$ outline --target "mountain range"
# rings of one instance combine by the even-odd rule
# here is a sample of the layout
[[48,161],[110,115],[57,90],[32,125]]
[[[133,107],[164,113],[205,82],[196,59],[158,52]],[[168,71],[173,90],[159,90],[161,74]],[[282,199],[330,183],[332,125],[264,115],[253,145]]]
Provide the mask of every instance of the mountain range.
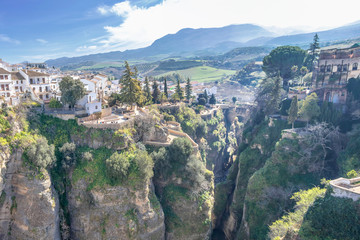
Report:
[[[181,30],[174,34],[169,34],[155,41],[148,47],[131,50],[94,54],[76,57],[66,57],[45,61],[50,66],[62,67],[90,65],[102,62],[109,62],[113,61],[120,62],[126,60],[151,62],[173,57],[178,57],[182,58],[200,56],[209,56],[223,54],[235,48],[244,47],[262,46],[267,47],[274,47],[282,45],[296,45],[306,47],[311,43],[316,32],[298,34],[282,36],[278,36],[272,31],[256,25],[250,24],[242,24],[238,25],[232,25],[219,28],[206,28],[196,29],[186,28]],[[360,23],[355,23],[350,25],[324,31],[317,32],[322,43],[353,39],[360,37]]]

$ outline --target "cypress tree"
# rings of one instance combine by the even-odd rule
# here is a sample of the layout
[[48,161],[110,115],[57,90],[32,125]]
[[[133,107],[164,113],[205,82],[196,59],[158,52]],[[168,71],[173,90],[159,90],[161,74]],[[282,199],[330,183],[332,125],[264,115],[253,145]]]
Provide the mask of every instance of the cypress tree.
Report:
[[180,85],[180,81],[178,78],[177,81],[176,93],[178,96],[180,100],[180,101],[184,98],[183,91]]
[[291,123],[292,125],[292,130],[294,127],[294,122],[297,120],[298,116],[298,99],[296,95],[294,96],[293,96],[290,107],[288,111],[289,116],[288,117],[288,123]]
[[209,100],[209,104],[216,104],[216,99],[214,94],[212,94]]
[[156,80],[153,81],[153,87],[152,85],[153,91],[152,96],[154,104],[155,103],[160,103],[160,94],[161,94]]
[[169,97],[168,92],[167,79],[168,78],[164,77],[164,93],[166,98],[168,98]]
[[192,91],[192,86],[190,80],[190,78],[187,78],[187,82],[185,90],[186,90],[186,99],[189,101],[191,97]]
[[152,99],[151,91],[150,89],[148,77],[145,77],[145,80],[144,93],[146,100],[146,102],[150,102]]
[[208,102],[208,95],[206,90],[204,90],[204,97],[206,101],[207,104]]

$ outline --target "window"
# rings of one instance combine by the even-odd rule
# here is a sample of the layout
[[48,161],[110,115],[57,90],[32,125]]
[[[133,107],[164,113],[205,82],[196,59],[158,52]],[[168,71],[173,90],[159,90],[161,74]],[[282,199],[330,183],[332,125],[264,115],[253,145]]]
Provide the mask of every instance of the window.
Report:
[[42,87],[40,87],[39,90],[39,92],[42,92]]
[[39,95],[40,99],[43,99],[43,95]]
[[20,87],[20,91],[23,92],[22,87],[21,85]]
[[5,80],[8,80],[8,75],[5,75]]
[[326,66],[322,65],[320,67],[320,72],[325,72],[325,67]]
[[354,63],[352,69],[353,70],[358,70],[358,63]]
[[95,109],[98,109],[98,106],[95,106]]
[[15,90],[18,90],[18,86],[15,86]]
[[33,84],[33,80],[34,79],[30,78],[30,84]]
[[50,98],[49,97],[48,93],[47,95],[46,93],[46,99]]
[[18,84],[18,81],[16,81],[16,84]]
[[342,66],[341,65],[337,65],[337,71],[340,72],[342,71]]
[[21,84],[23,84],[23,80],[21,80]]
[[45,78],[41,79],[43,80],[43,83],[45,83]]
[[5,86],[3,85],[1,85],[1,90],[4,91],[5,90]]
[[343,69],[341,70],[346,71],[348,70],[348,65],[343,65]]
[[5,86],[7,91],[9,91],[9,85],[7,83]]
[[331,72],[331,65],[327,65],[327,69],[326,70],[327,72]]
[[7,93],[7,97],[10,97],[10,93]]
[[4,79],[4,76],[2,75],[0,75],[0,80]]

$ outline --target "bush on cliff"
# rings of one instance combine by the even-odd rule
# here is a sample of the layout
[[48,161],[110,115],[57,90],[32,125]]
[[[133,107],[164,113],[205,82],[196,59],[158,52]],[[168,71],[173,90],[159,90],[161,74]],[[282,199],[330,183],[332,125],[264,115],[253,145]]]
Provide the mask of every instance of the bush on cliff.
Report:
[[43,137],[39,137],[37,140],[36,144],[30,145],[27,149],[26,154],[30,162],[37,167],[44,168],[45,168],[52,165],[55,161],[55,152],[54,154],[55,149],[54,145],[49,145],[47,140]]

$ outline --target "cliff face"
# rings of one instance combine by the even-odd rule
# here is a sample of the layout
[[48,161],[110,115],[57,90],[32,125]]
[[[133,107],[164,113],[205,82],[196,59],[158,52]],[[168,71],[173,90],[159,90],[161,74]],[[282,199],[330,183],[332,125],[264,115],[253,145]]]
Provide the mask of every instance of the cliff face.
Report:
[[161,207],[153,191],[149,189],[148,185],[136,190],[126,187],[118,186],[98,188],[87,190],[88,184],[83,178],[78,181],[73,183],[71,190],[68,195],[70,217],[71,221],[71,239],[143,239],[165,239],[165,232],[164,215]]
[[51,185],[50,177],[46,170],[39,173],[35,172],[24,165],[22,159],[22,151],[16,150],[8,157],[6,167],[2,169],[4,178],[1,191],[0,208],[1,217],[0,222],[0,239],[60,239],[58,209],[59,211],[59,204],[57,195]]

